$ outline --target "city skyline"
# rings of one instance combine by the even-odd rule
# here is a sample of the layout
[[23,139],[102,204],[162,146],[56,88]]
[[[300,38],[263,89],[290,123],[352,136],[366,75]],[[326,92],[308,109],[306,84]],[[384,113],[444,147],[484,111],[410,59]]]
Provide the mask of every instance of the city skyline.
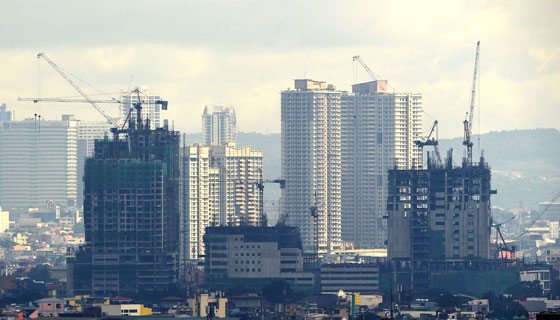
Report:
[[58,1],[0,0],[0,265],[0,319],[70,318],[213,319],[488,319],[560,319],[560,77],[560,25],[556,17],[560,1],[529,2],[520,0],[336,1],[180,0]]
[[[423,94],[426,114],[440,120],[440,137],[459,137],[468,101],[472,64],[472,46],[478,39],[482,42],[481,65],[480,132],[522,128],[559,127],[553,117],[541,118],[543,114],[558,115],[556,106],[560,98],[554,89],[560,78],[560,72],[556,58],[558,31],[550,14],[557,4],[547,2],[531,5],[520,2],[474,3],[469,2],[396,5],[386,3],[384,10],[375,10],[376,3],[354,2],[318,6],[288,2],[284,5],[240,3],[211,3],[203,8],[196,4],[168,3],[168,21],[176,28],[167,28],[168,23],[153,23],[132,33],[132,24],[112,18],[123,6],[140,18],[150,14],[150,5],[127,6],[127,2],[107,13],[102,4],[89,3],[82,12],[80,7],[66,3],[64,19],[43,19],[57,16],[59,5],[19,5],[16,9],[11,2],[3,2],[0,36],[5,39],[0,46],[0,60],[5,62],[3,73],[9,75],[0,80],[0,95],[20,119],[38,112],[48,119],[55,119],[64,113],[74,113],[82,120],[102,120],[92,107],[54,104],[34,105],[30,102],[16,102],[18,96],[57,96],[76,95],[71,87],[46,65],[40,65],[41,82],[38,90],[36,53],[44,50],[61,66],[105,92],[117,92],[133,85],[147,85],[170,102],[170,109],[162,114],[182,132],[200,132],[200,123],[190,123],[187,114],[198,114],[205,105],[232,105],[240,118],[238,126],[240,132],[276,133],[280,131],[278,90],[289,87],[292,78],[322,79],[348,92],[351,84],[370,80],[360,66],[352,63],[351,56],[360,55],[376,73],[390,80],[389,85],[401,92],[419,92]],[[300,18],[314,11],[321,17],[316,25],[310,27]],[[223,18],[236,28],[207,28],[214,20]],[[95,26],[96,37],[82,37],[92,31],[90,26]],[[103,106],[106,111],[117,113],[117,107]],[[386,18],[395,14],[404,18],[394,20]],[[130,33],[127,38],[120,37],[120,33]],[[67,23],[76,27],[67,31]],[[261,18],[272,15],[269,21]],[[479,131],[476,119],[475,133]],[[430,125],[424,122],[424,131]],[[287,15],[289,19],[278,19]]]

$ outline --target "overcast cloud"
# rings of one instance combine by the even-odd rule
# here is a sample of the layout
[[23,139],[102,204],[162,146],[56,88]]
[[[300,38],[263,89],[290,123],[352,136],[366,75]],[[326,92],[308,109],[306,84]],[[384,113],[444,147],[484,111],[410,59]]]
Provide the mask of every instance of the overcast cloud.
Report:
[[[43,61],[37,62],[36,52],[44,51],[58,64],[105,92],[116,92],[127,87],[132,74],[132,85],[145,84],[171,102],[166,115],[181,131],[194,132],[200,131],[200,115],[205,105],[227,105],[236,108],[240,131],[279,132],[280,91],[292,85],[293,78],[306,77],[333,83],[340,89],[348,90],[353,81],[368,81],[366,73],[352,62],[352,56],[359,54],[376,73],[389,80],[391,85],[401,91],[421,92],[424,96],[424,107],[427,113],[440,121],[440,135],[444,137],[460,136],[468,102],[476,41],[481,39],[481,83],[480,96],[481,132],[522,128],[551,127],[560,128],[560,24],[556,16],[560,8],[559,1],[199,1],[0,1],[0,102],[6,102],[19,119],[38,113],[49,119],[58,118],[61,113],[74,113],[81,119],[102,120],[101,116],[86,105],[38,104],[17,102],[17,96],[69,96],[77,93]],[[107,112],[116,114],[115,107],[105,106]],[[425,126],[429,128],[431,119],[427,116]]]

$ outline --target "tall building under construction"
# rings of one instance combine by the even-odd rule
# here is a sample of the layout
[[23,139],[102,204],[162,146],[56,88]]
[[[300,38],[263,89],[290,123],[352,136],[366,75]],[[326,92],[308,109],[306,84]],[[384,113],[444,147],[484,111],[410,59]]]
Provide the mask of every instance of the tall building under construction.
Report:
[[414,285],[421,286],[429,282],[429,271],[435,261],[443,263],[447,261],[478,261],[490,259],[491,216],[490,211],[490,197],[495,191],[491,190],[491,170],[482,156],[478,163],[469,163],[464,161],[461,167],[453,166],[450,151],[444,165],[429,158],[427,169],[405,170],[394,169],[389,171],[387,210],[389,231],[388,244],[388,255],[390,259],[409,265]]
[[139,115],[136,122],[129,121],[128,129],[122,131],[126,134],[126,138],[116,136],[112,139],[106,138],[95,142],[94,157],[86,159],[84,181],[84,219],[86,243],[75,252],[70,253],[68,259],[68,286],[72,294],[123,294],[154,290],[163,290],[176,286],[178,279],[179,224],[179,185],[180,179],[179,142],[179,132],[170,131],[167,126],[151,129],[150,120],[142,121]]

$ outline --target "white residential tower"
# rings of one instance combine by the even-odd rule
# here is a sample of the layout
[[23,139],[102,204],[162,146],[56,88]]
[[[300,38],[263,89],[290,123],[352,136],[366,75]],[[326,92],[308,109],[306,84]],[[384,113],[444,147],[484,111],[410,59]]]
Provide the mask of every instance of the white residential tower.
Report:
[[189,260],[197,259],[199,255],[204,253],[203,237],[206,226],[227,225],[231,226],[248,225],[256,226],[261,224],[263,202],[261,188],[263,160],[262,152],[253,150],[248,146],[237,148],[233,142],[224,145],[212,146],[193,145],[183,148],[183,183],[183,216],[182,228],[183,240],[183,259]]
[[209,112],[208,107],[205,107],[202,117],[202,130],[201,143],[204,145],[222,145],[227,143],[236,141],[236,115],[233,108],[219,106],[215,106],[212,113]]
[[357,248],[382,248],[387,237],[387,230],[385,221],[387,194],[387,171],[396,167],[402,169],[420,168],[422,164],[422,153],[413,141],[420,139],[422,134],[422,96],[418,93],[401,93],[387,92],[387,80],[379,80],[353,85],[351,94],[342,95],[342,237],[344,241],[352,242]]
[[[318,246],[320,251],[327,251],[339,248],[341,241],[341,122],[340,113],[342,93],[324,82],[305,79],[295,80],[295,89],[281,92],[281,102],[282,178],[286,180],[282,195],[282,206],[288,225],[299,227],[305,249],[314,249]],[[312,208],[317,214],[317,221],[311,216]],[[316,226],[318,231],[318,237],[314,236]]]

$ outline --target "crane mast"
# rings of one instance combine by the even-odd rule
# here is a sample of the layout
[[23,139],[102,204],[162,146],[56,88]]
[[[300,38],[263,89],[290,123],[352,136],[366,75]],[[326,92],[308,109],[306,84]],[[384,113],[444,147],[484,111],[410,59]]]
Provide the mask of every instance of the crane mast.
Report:
[[97,111],[103,115],[109,124],[116,125],[113,118],[106,113],[98,106],[97,106],[96,102],[89,97],[64,71],[63,69],[51,60],[42,52],[37,54],[38,59],[42,58],[70,84],[75,90],[79,92],[82,97],[94,107]]
[[472,152],[473,142],[471,141],[472,131],[473,115],[475,103],[477,86],[479,64],[480,44],[478,40],[476,49],[475,62],[471,93],[470,104],[469,109],[466,115],[466,119],[464,121],[464,138],[463,145],[466,146],[466,163],[471,165],[472,161]]

